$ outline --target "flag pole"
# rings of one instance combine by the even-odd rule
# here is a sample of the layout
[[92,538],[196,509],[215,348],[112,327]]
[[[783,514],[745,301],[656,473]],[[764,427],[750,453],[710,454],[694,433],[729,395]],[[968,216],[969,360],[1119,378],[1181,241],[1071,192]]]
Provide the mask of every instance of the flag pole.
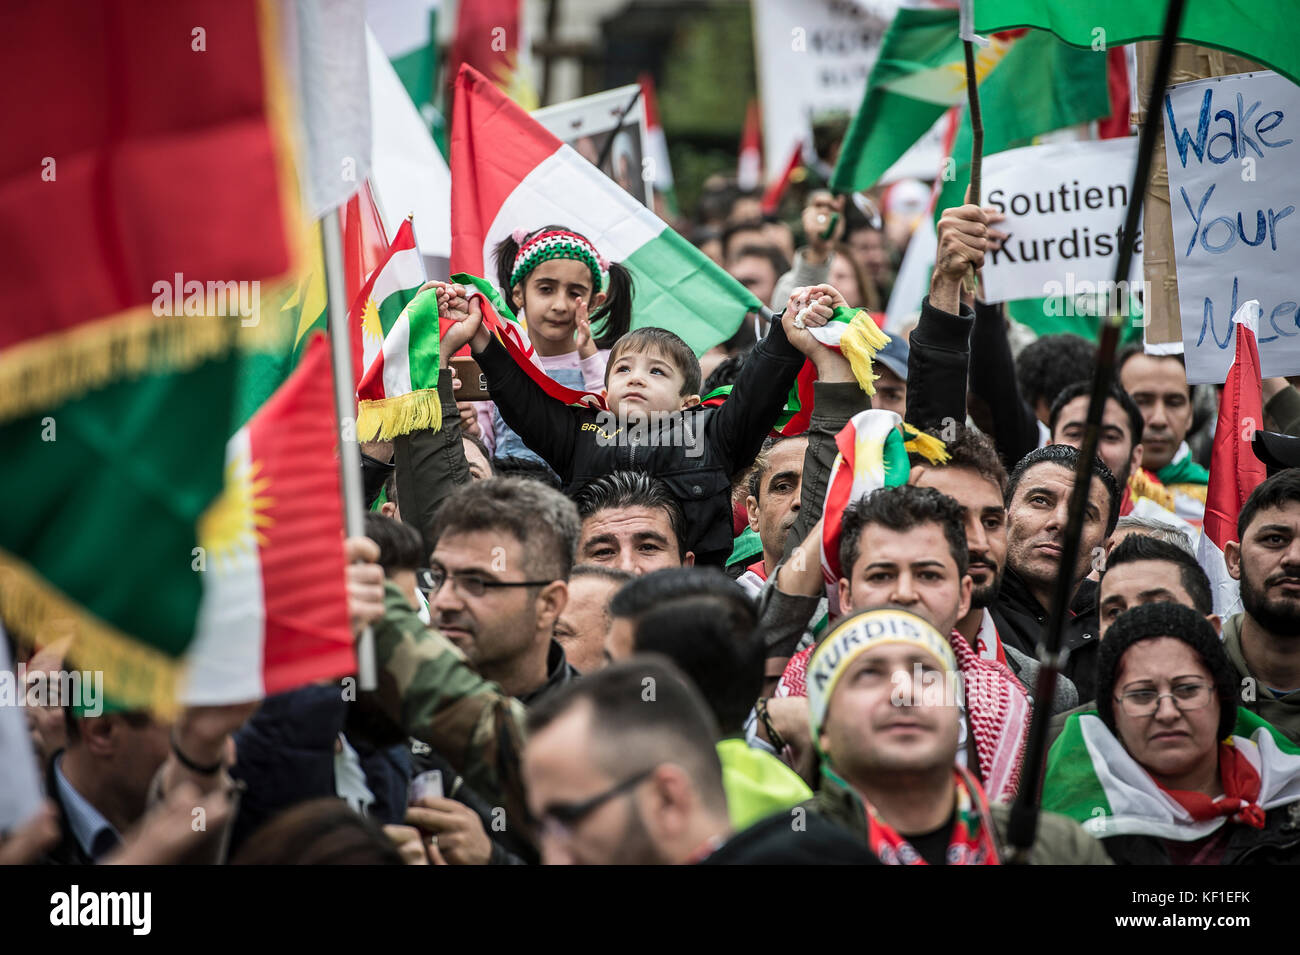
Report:
[[[334,208],[327,213],[322,221],[323,251],[327,285],[328,322],[334,377],[336,411],[340,426],[339,445],[345,532],[348,537],[365,536],[365,505],[360,450],[356,434],[356,403],[351,345],[347,324],[347,312],[340,219],[338,209]],[[371,691],[377,688],[375,649],[371,628],[367,626],[357,639],[358,688],[363,691]]]
[[638,82],[635,91],[627,104],[618,114],[615,125],[611,131],[595,164],[598,169],[602,167],[612,151],[613,142],[617,133],[622,126],[627,116],[635,106],[641,95],[641,87]]
[[[1044,638],[1038,649],[1040,667],[1034,694],[1035,705],[1021,775],[1021,787],[1012,806],[1007,834],[1011,852],[1008,862],[1027,864],[1035,840],[1040,811],[1041,783],[1045,761],[1052,700],[1062,662],[1060,649],[1065,615],[1072,593],[1072,573],[1080,550],[1083,516],[1091,484],[1102,413],[1113,376],[1114,362],[1124,309],[1108,307],[1100,331],[1097,363],[1092,383],[1085,432],[1072,489],[1058,572]],[[1169,75],[1186,0],[1168,0],[1162,35],[1146,103],[1146,111],[1139,138],[1137,159],[1114,274],[1117,288],[1125,288],[1132,263],[1134,240],[1157,137],[1162,133],[1161,104]]]
[[968,202],[977,206],[981,203],[982,181],[982,156],[984,137],[984,132],[975,63],[974,42],[966,38],[963,42],[964,49],[967,93],[972,131],[972,152],[970,168],[970,196]]

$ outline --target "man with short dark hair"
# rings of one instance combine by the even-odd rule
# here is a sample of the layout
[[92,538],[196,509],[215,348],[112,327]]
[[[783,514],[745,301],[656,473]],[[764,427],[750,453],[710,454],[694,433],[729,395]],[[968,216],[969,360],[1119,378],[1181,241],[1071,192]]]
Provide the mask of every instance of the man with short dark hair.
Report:
[[777,249],[769,245],[747,243],[736,250],[728,261],[727,272],[763,303],[771,300],[778,280],[789,268],[789,264]]
[[1214,613],[1210,584],[1205,572],[1189,552],[1171,543],[1141,534],[1132,534],[1114,547],[1107,556],[1098,589],[1099,627],[1098,640],[1103,639],[1111,624],[1123,613],[1133,607],[1149,603],[1170,602],[1190,607],[1209,621],[1217,633],[1222,629],[1221,621]]
[[[1139,473],[1143,459],[1143,418],[1139,408],[1130,396],[1112,383],[1105,402],[1098,438],[1097,453],[1112,471],[1121,487],[1128,487],[1131,475]],[[1048,422],[1050,443],[1081,447],[1083,443],[1092,387],[1091,380],[1082,380],[1061,389],[1051,407]]]
[[430,560],[430,608],[433,625],[465,654],[481,674],[526,705],[577,676],[552,632],[565,604],[580,524],[573,504],[561,494],[537,482],[514,478],[494,478],[466,485],[450,496],[439,510],[433,528],[435,548]]
[[1139,345],[1122,350],[1116,361],[1116,374],[1124,390],[1131,395],[1141,410],[1144,418],[1144,465],[1175,498],[1173,510],[1178,516],[1197,524],[1203,519],[1209,472],[1194,460],[1185,438],[1192,427],[1194,412],[1191,387],[1187,381],[1184,361],[1182,355],[1161,355],[1145,354]]
[[685,549],[685,519],[680,504],[664,482],[643,472],[616,471],[582,486],[575,494],[574,500],[582,522],[577,554],[581,563],[615,568],[637,575],[668,567],[690,566],[694,564],[694,554]]
[[540,824],[543,861],[549,864],[626,864],[854,862],[871,863],[871,857],[835,824],[809,818],[807,827],[792,827],[789,816],[779,815],[735,835],[729,818],[721,764],[716,750],[717,726],[705,703],[678,668],[663,658],[647,656],[612,665],[561,691],[530,712],[523,770],[531,813]]
[[1240,703],[1278,728],[1291,739],[1300,743],[1300,469],[1290,468],[1267,479],[1254,490],[1239,513],[1236,541],[1227,541],[1223,555],[1230,575],[1239,581],[1244,610],[1225,621],[1223,631],[1225,649],[1242,682]]
[[1102,545],[1118,519],[1120,491],[1114,476],[1100,458],[1094,458],[1078,553],[1073,568],[1061,568],[1060,561],[1079,450],[1065,445],[1050,445],[1027,454],[1010,474],[1006,491],[1008,515],[1008,548],[1007,565],[994,614],[1002,640],[1035,657],[1045,634],[1048,612],[1059,575],[1068,574],[1072,596],[1063,627],[1061,648],[1069,653],[1063,673],[1077,687],[1080,699],[1091,699],[1095,689],[1094,664],[1098,630],[1095,584],[1085,578],[1103,553]]
[[787,537],[799,514],[804,459],[808,444],[807,435],[768,438],[748,477],[745,505],[750,528],[757,533],[762,545],[762,558],[748,566],[738,582],[752,595],[756,597],[783,556]]

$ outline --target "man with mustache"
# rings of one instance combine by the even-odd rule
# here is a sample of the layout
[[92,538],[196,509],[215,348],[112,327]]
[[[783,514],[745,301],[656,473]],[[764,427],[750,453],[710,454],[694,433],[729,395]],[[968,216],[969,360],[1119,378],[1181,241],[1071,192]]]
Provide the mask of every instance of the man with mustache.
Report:
[[1063,674],[1074,683],[1082,700],[1095,698],[1095,654],[1099,631],[1095,583],[1084,579],[1103,555],[1102,545],[1117,523],[1121,495],[1114,475],[1099,458],[1094,458],[1078,553],[1073,567],[1063,571],[1061,557],[1079,450],[1065,445],[1048,445],[1023,457],[1009,477],[1006,495],[1008,521],[1006,570],[993,614],[1002,642],[1033,656],[1044,638],[1049,608],[1059,574],[1069,572],[1072,596],[1063,628],[1061,648],[1069,652]]
[[432,625],[464,653],[480,674],[526,706],[578,676],[552,634],[568,597],[567,583],[573,566],[580,526],[576,508],[565,496],[536,481],[514,478],[493,478],[465,485],[445,500],[431,531],[435,543],[427,586]]
[[[1007,516],[1004,498],[1007,476],[991,439],[972,429],[960,427],[957,436],[945,444],[950,460],[937,466],[915,454],[908,484],[936,489],[956,501],[963,515],[968,553],[967,572],[973,582],[969,611],[957,621],[953,629],[964,637],[981,658],[1005,663],[1032,694],[1039,666],[1034,655],[1001,640],[992,611],[1000,591],[1007,558]],[[1059,682],[1052,706],[1053,713],[1068,710],[1078,702],[1073,685],[1066,681]]]
[[1269,478],[1253,491],[1238,516],[1238,540],[1226,543],[1224,555],[1229,574],[1239,580],[1244,611],[1226,620],[1223,631],[1225,649],[1242,682],[1240,703],[1277,727],[1293,741],[1300,741],[1300,469],[1290,468]]

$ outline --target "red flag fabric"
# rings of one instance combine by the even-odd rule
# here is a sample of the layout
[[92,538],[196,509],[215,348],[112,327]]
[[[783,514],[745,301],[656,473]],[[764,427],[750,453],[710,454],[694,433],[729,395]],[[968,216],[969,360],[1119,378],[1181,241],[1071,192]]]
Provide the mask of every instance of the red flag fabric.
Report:
[[251,700],[355,672],[355,652],[348,614],[341,483],[336,450],[338,435],[327,337],[319,332],[311,340],[296,370],[227,445],[226,488],[200,524],[200,540],[209,556],[196,636],[188,654],[183,700],[187,705],[215,705]]
[[280,129],[270,121],[274,57],[263,55],[270,39],[256,0],[191,0],[185,3],[51,0],[6,5],[0,52],[9,76],[22,84],[0,102],[5,144],[0,161],[0,284],[7,296],[0,327],[0,416],[51,402],[148,368],[149,345],[164,334],[173,354],[195,359],[229,346],[211,341],[221,323],[173,307],[195,288],[277,278],[291,269]]
[[1255,335],[1247,324],[1239,321],[1237,325],[1236,356],[1227,376],[1222,393],[1210,467],[1203,531],[1221,551],[1227,541],[1236,539],[1237,517],[1248,496],[1267,476],[1265,464],[1253,454],[1252,441],[1255,430],[1263,429],[1263,411],[1260,362]]
[[518,57],[521,24],[520,19],[522,0],[463,0],[458,5],[456,31],[449,58],[447,77],[454,83],[462,64],[468,64],[489,78],[501,89],[509,91],[513,83]]
[[365,300],[358,301],[361,291],[373,278],[379,268],[388,258],[389,244],[368,178],[363,185],[340,210],[340,225],[344,257],[345,299],[350,309],[348,326],[351,336],[354,377],[359,382],[365,371],[367,365],[359,316]]

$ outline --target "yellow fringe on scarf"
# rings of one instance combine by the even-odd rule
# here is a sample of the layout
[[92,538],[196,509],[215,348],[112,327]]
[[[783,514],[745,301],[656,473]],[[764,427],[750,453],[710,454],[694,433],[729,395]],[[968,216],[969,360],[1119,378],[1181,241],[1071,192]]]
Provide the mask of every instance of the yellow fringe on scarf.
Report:
[[917,430],[909,425],[904,424],[903,429],[906,440],[904,446],[909,452],[922,454],[931,464],[938,465],[945,464],[950,460],[950,456],[946,450],[945,442],[934,436]]
[[363,400],[359,402],[358,421],[358,439],[363,441],[386,440],[420,430],[440,430],[442,419],[441,403],[436,389],[428,389],[377,400]]
[[874,381],[878,376],[873,373],[872,363],[876,353],[891,340],[878,327],[865,310],[858,310],[842,334],[840,341],[840,351],[849,362],[855,377],[863,391],[869,396],[875,394]]
[[68,656],[77,669],[103,672],[105,695],[129,709],[149,709],[164,719],[173,718],[178,711],[177,688],[180,663],[162,652],[141,643],[99,619],[54,588],[23,561],[0,550],[0,616],[16,637],[39,648],[64,638],[72,638]]
[[1135,469],[1129,478],[1128,485],[1132,498],[1144,497],[1151,500],[1165,509],[1173,512],[1175,507],[1175,495],[1173,491],[1162,485],[1152,482],[1141,469]]
[[56,406],[64,401],[119,380],[151,372],[187,370],[211,358],[226,354],[235,342],[241,325],[238,319],[206,316],[156,317],[149,309],[135,309],[119,317],[107,318],[9,348],[0,357],[0,421]]

